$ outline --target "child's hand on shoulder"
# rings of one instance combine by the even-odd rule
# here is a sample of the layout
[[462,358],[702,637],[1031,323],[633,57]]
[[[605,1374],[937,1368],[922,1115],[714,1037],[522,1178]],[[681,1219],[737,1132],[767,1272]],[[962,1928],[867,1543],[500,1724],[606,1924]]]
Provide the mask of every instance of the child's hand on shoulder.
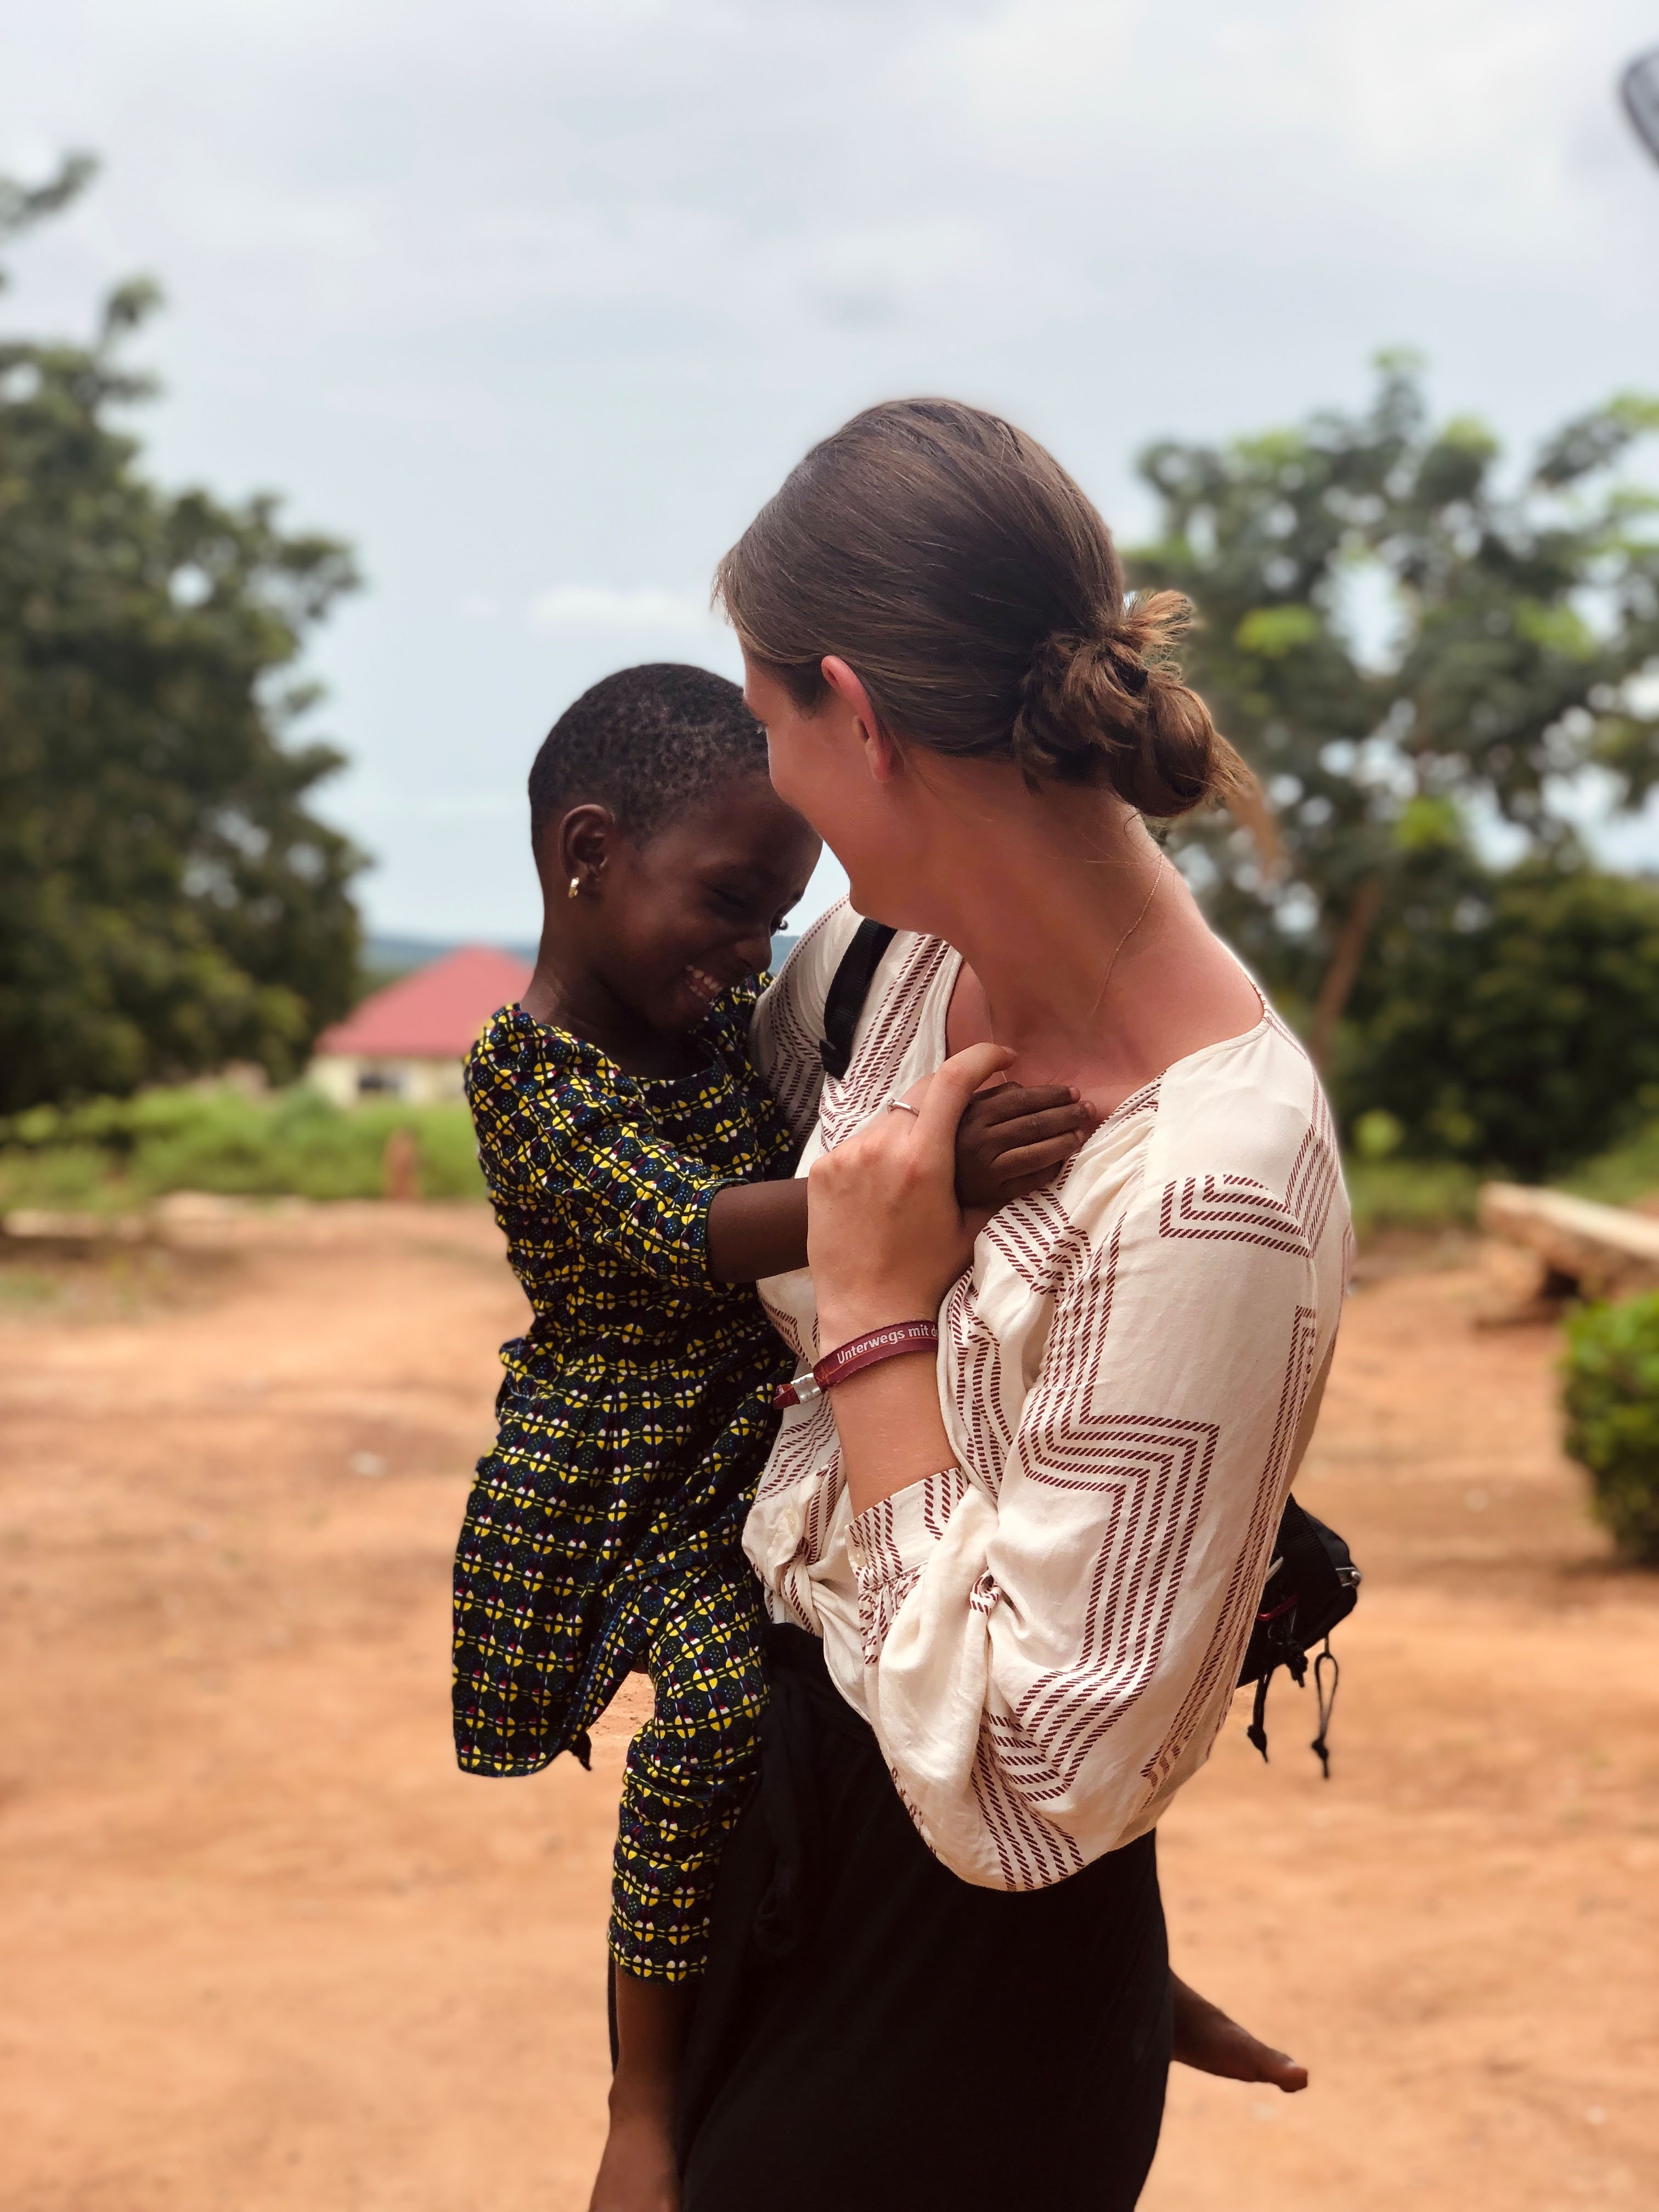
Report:
[[975,1094],[963,1115],[956,1139],[956,1190],[957,1201],[965,1212],[992,1210],[1042,1186],[1095,1129],[1100,1118],[1075,1090],[1061,1086],[1028,1086],[1007,1081]]

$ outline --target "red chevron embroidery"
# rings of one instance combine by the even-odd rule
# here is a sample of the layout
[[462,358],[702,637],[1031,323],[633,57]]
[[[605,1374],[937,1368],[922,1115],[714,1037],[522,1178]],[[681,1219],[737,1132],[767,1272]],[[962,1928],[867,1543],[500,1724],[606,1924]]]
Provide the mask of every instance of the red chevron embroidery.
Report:
[[[1206,1655],[1176,1713],[1164,1743],[1141,1771],[1149,1783],[1148,1802],[1187,1750],[1198,1723],[1223,1683],[1235,1685],[1267,1563],[1267,1553],[1286,1490],[1286,1464],[1316,1370],[1317,1356],[1317,1321],[1313,1310],[1298,1306],[1294,1314],[1273,1431],[1255,1488],[1249,1522],[1221,1603]],[[1224,1698],[1215,1719],[1218,1727],[1225,1711]]]
[[1081,1237],[1054,1254],[1056,1309],[1040,1376],[1013,1447],[1019,1469],[1035,1484],[1110,1497],[1107,1523],[1093,1570],[1078,1659],[1066,1668],[1049,1671],[1027,1689],[1013,1717],[1002,1718],[988,1741],[1024,1798],[1032,1804],[1069,1790],[1091,1748],[1138,1700],[1157,1670],[1218,1439],[1214,1425],[1099,1409],[1093,1397],[1111,1318],[1120,1252],[1121,1227],[1097,1257]]
[[830,1150],[878,1109],[890,1093],[896,1073],[915,1035],[922,1000],[947,959],[953,957],[952,949],[941,939],[919,937],[907,951],[896,978],[879,1006],[869,1033],[858,1043],[845,1079],[826,1078],[819,1111],[822,1149]]
[[[866,1665],[873,1666],[879,1661],[888,1634],[906,1599],[921,1578],[921,1566],[907,1563],[896,1534],[894,1500],[890,1497],[877,1502],[854,1517],[854,1575],[858,1595],[862,1654]],[[923,1482],[921,1504],[924,1529],[935,1543],[943,1537],[954,1509],[970,1486],[959,1468],[953,1467],[930,1474]]]
[[1052,1255],[1068,1235],[1075,1237],[1069,1218],[1053,1189],[1043,1189],[1000,1208],[982,1231],[985,1241],[1028,1287],[1036,1290],[1040,1282],[1048,1285]]
[[1285,1202],[1253,1178],[1229,1175],[1206,1176],[1170,1183],[1164,1188],[1161,1201],[1160,1235],[1165,1237],[1241,1243],[1290,1253],[1308,1260],[1312,1256],[1310,1243],[1301,1222]]
[[834,1450],[835,1431],[833,1410],[827,1395],[809,1401],[804,1418],[782,1426],[757,1487],[757,1498],[769,1497],[790,1487],[805,1476],[816,1471],[820,1484],[825,1478],[830,1452]]
[[940,1324],[952,1354],[947,1364],[958,1419],[966,1438],[965,1462],[993,1502],[999,1495],[1003,1466],[1012,1438],[1003,1413],[1000,1348],[997,1339],[981,1320],[972,1276],[963,1275],[947,1297]]
[[1340,1183],[1335,1134],[1328,1104],[1322,1090],[1316,1086],[1310,1127],[1304,1137],[1286,1187],[1285,1206],[1302,1223],[1310,1248],[1316,1248],[1323,1234],[1332,1202]]
[[1048,1446],[1033,1454],[1032,1478],[1059,1487],[1111,1496],[1103,1536],[1091,1577],[1081,1644],[1074,1663],[1040,1676],[1024,1693],[1000,1743],[1006,1765],[1034,1802],[1058,1796],[1073,1787],[1089,1753],[1144,1695],[1159,1665],[1218,1443],[1216,1425],[1149,1415],[1085,1415],[1075,1421],[1063,1453]]
[[988,1717],[982,1721],[978,1746],[969,1782],[985,1831],[995,1851],[1005,1889],[1027,1892],[1046,1887],[1081,1870],[1085,1863],[1074,1838],[1036,1809],[1026,1793],[1012,1785]]

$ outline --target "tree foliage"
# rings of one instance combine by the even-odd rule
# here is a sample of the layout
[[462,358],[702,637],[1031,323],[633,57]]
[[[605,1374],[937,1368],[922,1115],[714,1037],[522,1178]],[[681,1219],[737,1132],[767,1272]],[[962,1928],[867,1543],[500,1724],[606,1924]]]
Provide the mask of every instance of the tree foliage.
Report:
[[1353,1124],[1359,1110],[1389,1117],[1407,1153],[1499,1165],[1528,1180],[1556,1176],[1659,1115],[1659,885],[1539,860],[1497,878],[1423,885],[1380,926],[1370,969],[1335,1060],[1335,1091]]
[[1309,1008],[1316,1049],[1323,1056],[1337,1019],[1374,958],[1376,934],[1426,896],[1449,906],[1480,873],[1469,834],[1480,810],[1518,832],[1528,852],[1570,863],[1577,851],[1565,795],[1588,769],[1601,769],[1615,805],[1638,805],[1659,776],[1659,537],[1653,495],[1620,481],[1615,471],[1637,440],[1659,426],[1659,402],[1618,398],[1547,439],[1518,483],[1506,480],[1497,441],[1476,422],[1431,422],[1414,364],[1385,356],[1371,404],[1360,413],[1322,412],[1298,427],[1218,447],[1166,442],[1146,450],[1139,465],[1162,507],[1158,538],[1131,557],[1135,581],[1188,592],[1201,616],[1188,660],[1194,683],[1268,789],[1284,849],[1275,869],[1240,828],[1214,817],[1194,826],[1176,848],[1218,922],[1273,982]]
[[[0,1112],[252,1060],[280,1076],[301,1066],[317,1029],[349,1005],[359,943],[349,883],[363,861],[347,840],[307,811],[310,792],[343,763],[337,751],[289,735],[318,695],[290,676],[307,631],[356,580],[349,552],[336,540],[283,531],[270,497],[228,507],[199,489],[169,495],[145,477],[137,442],[114,419],[153,388],[121,363],[120,343],[157,302],[155,288],[141,279],[111,294],[91,343],[0,340]],[[0,180],[0,243],[73,199],[94,167],[77,157],[44,188]]]

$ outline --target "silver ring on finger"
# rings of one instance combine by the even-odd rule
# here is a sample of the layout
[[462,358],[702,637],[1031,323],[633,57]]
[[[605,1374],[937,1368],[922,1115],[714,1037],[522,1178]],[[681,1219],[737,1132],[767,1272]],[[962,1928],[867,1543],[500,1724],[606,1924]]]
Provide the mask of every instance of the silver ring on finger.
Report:
[[890,1099],[885,1103],[884,1109],[885,1112],[901,1111],[920,1119],[920,1109],[899,1099]]

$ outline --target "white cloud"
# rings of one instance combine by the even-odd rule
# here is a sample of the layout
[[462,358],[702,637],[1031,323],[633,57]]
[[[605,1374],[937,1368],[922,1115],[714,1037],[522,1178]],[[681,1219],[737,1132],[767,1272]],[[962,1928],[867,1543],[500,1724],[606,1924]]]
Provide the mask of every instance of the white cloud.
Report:
[[[58,135],[145,146],[85,224],[105,240],[175,232],[203,264],[191,310],[270,354],[305,343],[307,331],[425,333],[560,302],[598,315],[646,302],[681,319],[678,348],[708,321],[794,356],[803,312],[872,333],[918,319],[937,331],[1017,307],[1032,329],[1066,326],[1081,306],[1111,307],[1114,276],[1212,254],[1270,270],[1306,254],[1548,281],[1610,299],[1630,287],[1632,246],[1655,234],[1631,187],[1640,161],[1614,102],[1613,76],[1651,27],[1644,0],[1566,9],[1552,0],[1204,0],[1176,12],[1142,0],[984,0],[984,4],[877,8],[690,0],[675,7],[498,4],[482,38],[432,0],[227,10],[210,0],[134,12],[109,0],[64,0],[12,41],[13,98],[0,94],[0,151],[54,120]],[[450,404],[418,386],[373,398],[390,410]]]
[[379,923],[419,918],[440,898],[458,930],[507,930],[507,904],[535,898],[528,868],[504,875],[489,823],[444,837],[364,809],[375,776],[453,820],[455,788],[519,794],[529,753],[560,705],[624,658],[690,658],[736,672],[736,643],[708,611],[703,578],[809,442],[864,404],[897,391],[954,391],[1004,409],[1050,442],[1129,534],[1149,518],[1129,458],[1155,435],[1227,435],[1360,398],[1372,349],[1404,342],[1430,356],[1437,404],[1486,414],[1517,441],[1620,386],[1653,384],[1659,355],[1659,182],[1617,107],[1618,69],[1655,37],[1652,0],[497,0],[471,12],[433,0],[57,0],[9,21],[0,100],[0,164],[39,174],[59,147],[88,144],[108,157],[108,179],[69,216],[17,245],[0,328],[85,329],[94,290],[131,269],[155,269],[173,304],[135,349],[163,368],[170,398],[138,424],[160,472],[233,491],[276,484],[295,517],[355,539],[372,586],[330,625],[316,659],[334,690],[325,723],[359,765],[331,802],[384,856],[371,893]]
[[710,609],[707,589],[673,590],[647,586],[628,587],[588,585],[561,585],[543,591],[532,603],[527,614],[532,627],[541,632],[613,632],[634,634],[654,630],[690,635],[722,628]]

